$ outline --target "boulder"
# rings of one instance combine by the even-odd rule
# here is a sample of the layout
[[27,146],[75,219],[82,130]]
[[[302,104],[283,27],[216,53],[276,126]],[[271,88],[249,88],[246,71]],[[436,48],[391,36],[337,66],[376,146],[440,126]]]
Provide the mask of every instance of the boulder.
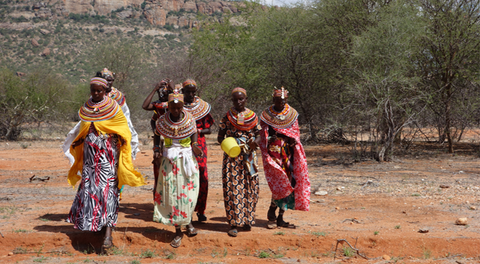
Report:
[[46,48],[42,51],[41,56],[49,56],[51,52],[49,48]]
[[36,47],[40,46],[39,45],[38,41],[36,39],[32,39],[31,42],[32,45]]
[[45,29],[40,29],[40,33],[42,33],[44,35],[50,34],[50,31]]
[[198,11],[196,3],[193,1],[188,1],[186,2],[185,2],[182,8],[186,11],[189,12],[196,12]]

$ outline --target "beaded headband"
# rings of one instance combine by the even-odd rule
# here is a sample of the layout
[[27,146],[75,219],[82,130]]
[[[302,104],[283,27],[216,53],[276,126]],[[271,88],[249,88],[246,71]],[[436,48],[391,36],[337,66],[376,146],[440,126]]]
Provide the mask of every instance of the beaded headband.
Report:
[[173,103],[184,102],[184,98],[183,94],[180,93],[178,89],[176,89],[172,92],[174,93],[169,94],[168,98],[168,102],[173,102],[171,101],[175,102]]
[[114,73],[106,68],[104,68],[101,72],[103,78],[106,78],[108,76],[112,77],[113,79],[115,74],[116,73]]
[[277,89],[275,86],[273,93],[273,97],[281,97],[283,99],[288,98],[288,92],[289,94],[288,90],[284,89],[284,87],[280,88],[282,89]]
[[242,93],[246,96],[247,96],[247,94],[246,90],[240,87],[237,87],[232,90],[232,94],[239,92]]
[[90,85],[95,84],[97,84],[103,86],[105,88],[109,87],[108,86],[108,84],[106,80],[102,78],[98,77],[95,77],[91,79],[90,84]]
[[189,85],[193,85],[193,86],[197,87],[197,85],[195,81],[191,79],[186,80],[184,83],[183,81],[183,85],[182,83],[183,87],[185,87]]

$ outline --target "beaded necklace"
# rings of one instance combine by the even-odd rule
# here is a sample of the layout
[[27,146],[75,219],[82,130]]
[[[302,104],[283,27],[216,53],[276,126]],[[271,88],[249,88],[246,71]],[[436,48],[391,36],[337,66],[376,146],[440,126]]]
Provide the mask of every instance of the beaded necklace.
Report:
[[193,103],[188,105],[186,103],[183,108],[193,115],[192,116],[198,121],[207,115],[211,110],[211,105],[206,102],[200,98],[196,96],[194,101]]
[[112,99],[104,95],[104,98],[99,102],[93,102],[93,99],[91,98],[80,108],[79,112],[79,116],[82,121],[89,122],[94,122],[107,120],[111,118],[116,115],[120,108],[118,104]]
[[255,127],[258,123],[258,118],[256,114],[251,110],[247,108],[245,108],[245,110],[240,113],[233,107],[227,113],[227,117],[232,125],[236,128],[243,131],[247,131]]
[[260,117],[262,121],[273,127],[280,129],[284,129],[289,127],[297,120],[298,116],[298,112],[287,104],[285,104],[284,109],[280,112],[275,111],[274,107],[273,105],[263,111]]
[[195,120],[191,114],[184,110],[182,110],[183,117],[177,122],[171,120],[170,113],[168,112],[160,117],[157,123],[156,130],[157,134],[159,134],[165,137],[173,139],[182,139],[186,138],[190,136],[196,132],[196,127]]
[[115,100],[121,106],[123,106],[124,105],[126,100],[124,94],[116,88],[112,87],[112,89],[110,93],[108,93],[108,97],[109,97]]

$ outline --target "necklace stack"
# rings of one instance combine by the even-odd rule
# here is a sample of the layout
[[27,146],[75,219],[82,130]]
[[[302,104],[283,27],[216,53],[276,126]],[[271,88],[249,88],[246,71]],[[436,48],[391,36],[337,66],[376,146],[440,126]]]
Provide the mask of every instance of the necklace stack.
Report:
[[211,105],[206,102],[200,98],[196,96],[194,101],[193,103],[188,105],[186,104],[184,105],[184,109],[191,113],[195,120],[200,120],[208,114],[211,110]]
[[287,104],[285,104],[284,109],[279,112],[275,110],[273,105],[263,111],[260,118],[267,124],[275,128],[284,129],[289,127],[297,120],[298,116],[298,112]]
[[232,107],[227,114],[227,117],[231,124],[236,128],[243,131],[247,131],[255,127],[258,123],[258,118],[256,114],[251,110],[247,108],[243,111],[242,112],[238,112],[235,108]]
[[115,116],[119,110],[119,105],[112,99],[106,96],[99,102],[93,102],[92,97],[80,108],[79,112],[79,116],[82,121],[89,122],[94,122],[107,120]]
[[126,100],[124,94],[117,89],[113,87],[110,93],[108,93],[108,97],[109,97],[115,100],[121,106],[123,106],[124,105]]
[[196,127],[195,120],[191,114],[184,110],[182,112],[183,117],[182,117],[176,122],[171,119],[169,112],[161,116],[158,121],[158,125],[156,127],[156,133],[165,137],[173,139],[178,139],[178,140],[186,138],[190,136],[196,132]]

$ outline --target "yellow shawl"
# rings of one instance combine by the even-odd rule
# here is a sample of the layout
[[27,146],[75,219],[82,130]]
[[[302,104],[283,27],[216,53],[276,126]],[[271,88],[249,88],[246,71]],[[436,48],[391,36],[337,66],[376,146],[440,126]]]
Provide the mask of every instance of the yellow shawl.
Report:
[[[131,133],[128,126],[127,121],[121,109],[120,108],[115,116],[107,120],[92,122],[99,134],[116,134],[123,139],[126,143],[120,146],[120,150],[117,173],[119,182],[118,188],[122,188],[123,185],[128,185],[133,187],[138,186],[145,185],[144,179],[140,172],[136,171],[133,165],[131,157],[131,147],[130,143],[131,137]],[[75,147],[70,146],[70,152],[75,159],[74,163],[70,169],[68,175],[68,181],[73,187],[80,180],[83,167],[83,144]],[[74,142],[80,139],[85,138],[88,133],[91,122],[81,121],[80,127],[80,131]]]

